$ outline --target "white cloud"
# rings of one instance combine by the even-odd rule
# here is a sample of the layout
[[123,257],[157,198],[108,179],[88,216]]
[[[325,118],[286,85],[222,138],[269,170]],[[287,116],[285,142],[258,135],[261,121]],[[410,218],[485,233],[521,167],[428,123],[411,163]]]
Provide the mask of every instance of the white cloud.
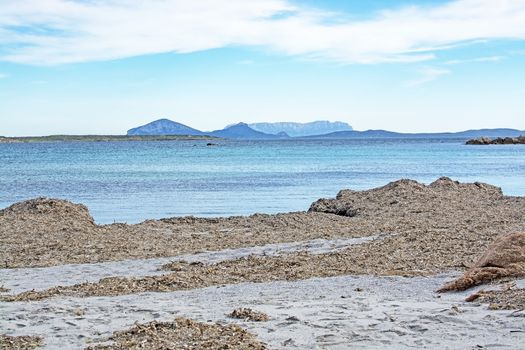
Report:
[[480,40],[507,39],[525,39],[525,0],[458,0],[435,6],[415,6],[381,12],[367,20],[345,19],[344,15],[292,5],[288,0],[106,0],[18,0],[0,2],[0,60],[32,64],[53,64],[116,59],[139,55],[169,52],[186,53],[230,46],[248,46],[265,48],[282,54],[334,60],[343,63],[415,62],[434,59],[436,51]]
[[3,79],[8,77],[9,75],[2,73],[0,73],[0,79]]
[[441,68],[433,67],[424,67],[417,72],[421,75],[418,79],[412,80],[406,83],[406,86],[413,87],[428,83],[437,79],[442,76],[450,74],[451,72],[450,70]]
[[245,59],[246,60],[242,60],[238,61],[238,64],[243,65],[251,65],[255,63],[253,60]]
[[468,59],[464,59],[450,60],[443,63],[449,65],[454,65],[470,63],[487,62],[497,62],[502,60],[506,58],[503,56],[487,56],[485,57],[480,57]]

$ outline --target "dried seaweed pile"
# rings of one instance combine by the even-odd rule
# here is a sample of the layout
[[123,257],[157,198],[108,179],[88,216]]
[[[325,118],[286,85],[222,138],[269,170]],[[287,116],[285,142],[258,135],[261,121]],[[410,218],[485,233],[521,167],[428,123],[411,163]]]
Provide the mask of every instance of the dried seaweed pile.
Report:
[[173,256],[207,250],[219,250],[261,245],[272,243],[293,242],[321,238],[356,237],[372,234],[373,230],[363,231],[349,224],[349,219],[320,213],[294,213],[271,215],[258,214],[247,217],[239,217],[208,219],[188,217],[150,221],[135,225],[117,224],[99,226],[94,224],[92,218],[85,207],[65,201],[40,198],[16,204],[0,212],[0,267],[37,267],[58,265],[70,263],[92,263],[106,261]]
[[264,313],[256,311],[250,308],[238,308],[240,309],[236,309],[229,314],[227,316],[231,318],[239,319],[247,321],[262,322],[268,321],[269,319],[268,315]]
[[149,221],[135,225],[117,224],[100,226],[93,224],[93,220],[84,206],[57,200],[39,199],[18,203],[0,212],[0,263],[6,267],[30,267],[168,256],[211,250],[262,245],[272,243],[295,242],[320,238],[359,237],[380,234],[398,233],[384,241],[371,243],[377,249],[401,268],[406,265],[401,261],[407,258],[414,267],[421,261],[432,260],[437,268],[443,265],[462,268],[469,265],[494,237],[501,233],[525,231],[525,197],[504,197],[499,188],[484,184],[461,184],[446,178],[442,178],[427,186],[410,180],[396,181],[383,187],[365,191],[342,190],[335,199],[322,199],[312,205],[309,212],[270,215],[258,214],[247,217],[204,219],[189,217]]
[[152,322],[145,324],[137,324],[128,330],[115,332],[110,338],[113,344],[105,345],[96,345],[87,348],[93,350],[100,350],[149,349],[153,350],[170,349],[178,349],[197,350],[204,349],[217,350],[221,349],[244,350],[266,350],[266,345],[260,342],[251,334],[242,328],[236,325],[230,325],[208,324],[196,322],[192,320],[183,318],[178,318],[173,322]]
[[[318,201],[311,206],[311,212],[216,219],[181,218],[146,222],[139,225],[121,225],[95,226],[85,208],[66,202],[59,202],[71,215],[59,215],[54,213],[42,215],[39,211],[11,208],[0,213],[1,238],[13,239],[10,246],[2,251],[8,258],[21,264],[30,264],[32,257],[12,247],[25,247],[26,240],[33,242],[28,232],[15,240],[2,223],[7,221],[13,225],[32,229],[61,248],[35,240],[49,250],[35,257],[36,264],[53,264],[77,258],[99,260],[156,255],[185,251],[218,249],[324,237],[353,236],[383,233],[388,235],[383,239],[371,241],[336,252],[316,255],[301,253],[295,253],[269,257],[257,256],[227,261],[212,265],[175,263],[165,267],[173,272],[167,275],[136,278],[110,277],[95,283],[85,283],[67,287],[56,287],[40,292],[26,292],[3,300],[32,300],[61,295],[85,296],[98,295],[117,295],[151,291],[171,291],[245,282],[263,282],[279,280],[297,280],[315,277],[326,277],[351,274],[402,275],[419,275],[470,267],[499,233],[525,231],[525,197],[504,197],[499,188],[484,184],[462,184],[446,178],[442,178],[427,186],[410,180],[400,180],[383,187],[366,191],[341,191],[336,199]],[[45,218],[64,216],[67,222],[78,216],[85,222],[72,234],[66,230],[44,231],[50,227],[57,227],[57,222]],[[97,254],[89,255],[91,247],[100,247]],[[42,231],[28,224],[38,222]],[[65,238],[65,244],[58,237]]]
[[[482,183],[460,183],[444,177],[437,180],[428,186],[411,180],[400,180],[379,188],[363,191],[342,190],[335,199],[322,199],[312,204],[310,211],[331,213],[339,215],[351,215],[352,225],[363,226],[367,224],[377,227],[379,233],[397,232],[398,234],[379,241],[370,242],[366,249],[372,252],[371,258],[388,259],[389,263],[402,269],[416,269],[419,264],[423,270],[432,266],[440,271],[446,268],[463,269],[472,265],[492,241],[500,234],[525,231],[525,197],[511,197],[502,195],[500,188]],[[374,250],[382,253],[380,255],[374,254]]]
[[488,248],[481,258],[461,277],[453,281],[448,283],[439,290],[439,292],[465,290],[471,287],[494,280],[504,278],[513,278],[525,276],[525,233],[516,233],[512,234],[499,236]]
[[0,349],[5,350],[30,350],[35,349],[42,345],[42,338],[34,336],[14,336],[0,335]]
[[270,257],[258,256],[250,256],[237,259],[224,261],[211,265],[177,262],[164,266],[166,270],[174,269],[172,273],[165,275],[140,277],[136,278],[118,277],[104,278],[95,283],[83,283],[70,286],[60,286],[41,291],[28,291],[16,295],[0,297],[4,301],[23,301],[38,300],[58,296],[73,296],[77,297],[100,296],[113,296],[146,292],[164,292],[193,289],[226,284],[235,284],[247,282],[259,283],[282,280],[302,280],[314,277],[329,277],[352,274],[403,275],[422,275],[422,271],[397,270],[390,265],[385,263],[385,259],[369,259],[371,252],[357,256],[351,249],[332,253],[322,254],[311,254],[303,252]]
[[489,304],[489,309],[494,310],[525,310],[525,289],[511,288],[505,288],[501,290],[480,291],[468,297],[466,301],[474,301],[486,304]]

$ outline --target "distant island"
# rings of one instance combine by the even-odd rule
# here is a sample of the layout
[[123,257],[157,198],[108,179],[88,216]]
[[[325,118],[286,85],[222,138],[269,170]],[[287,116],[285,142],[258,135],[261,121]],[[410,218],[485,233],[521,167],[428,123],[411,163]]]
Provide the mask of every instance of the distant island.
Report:
[[[336,129],[346,129],[351,128],[348,124],[340,122],[330,123],[332,122],[317,122],[301,124],[302,123],[265,123],[253,124],[239,123],[228,126],[222,129],[207,132],[201,131],[183,124],[166,119],[160,119],[150,123],[128,130],[127,135],[193,135],[200,136],[205,135],[224,138],[243,139],[279,139],[288,138],[299,134],[303,135],[311,133],[314,129],[319,130],[323,133],[324,131]],[[291,135],[284,130],[291,131]],[[267,132],[263,130],[270,130],[273,132]]]
[[273,134],[282,137],[300,137],[327,134],[332,132],[353,130],[349,124],[343,122],[317,121],[305,123],[290,122],[260,123],[253,123],[249,124],[243,123],[239,123],[227,126],[223,129],[208,132],[204,132],[180,123],[172,121],[168,119],[160,119],[150,123],[128,130],[127,135],[208,135],[221,136],[230,135],[254,138],[273,138]]
[[399,139],[461,139],[465,140],[474,138],[485,137],[518,137],[523,134],[525,134],[525,131],[515,129],[503,128],[497,128],[493,129],[483,129],[469,130],[457,132],[416,133],[402,133],[383,130],[350,131],[336,132],[324,135],[316,135],[309,138],[329,139],[366,138],[371,139],[375,138],[380,139],[398,138]]
[[[290,122],[274,123],[260,123],[248,124],[243,122],[227,126],[223,129],[206,132],[191,127],[168,119],[160,119],[128,130],[127,135],[64,135],[13,137],[0,136],[0,143],[58,142],[99,142],[122,141],[168,141],[191,140],[214,140],[223,139],[246,140],[328,139],[456,139],[465,142],[470,139],[469,144],[501,144],[518,143],[522,143],[520,135],[525,135],[525,131],[521,130],[504,128],[471,130],[456,132],[428,133],[402,133],[383,130],[371,130],[361,131],[353,130],[349,124],[341,122],[318,121],[309,123],[294,123]],[[345,130],[311,135],[315,131],[322,132],[334,129],[345,129]]]
[[138,135],[142,136],[147,135],[184,135],[201,136],[205,134],[203,132],[180,123],[175,122],[168,119],[160,119],[147,124],[131,129],[127,131],[127,136],[134,136]]
[[354,129],[347,123],[338,121],[334,122],[326,121],[316,121],[305,123],[289,122],[280,122],[268,123],[270,122],[254,123],[248,124],[249,127],[260,132],[268,134],[286,134],[292,137],[300,137],[320,135],[341,131],[350,131]]
[[[321,121],[306,123],[294,123],[290,122],[274,123],[256,123],[252,124],[240,123],[228,126],[224,129],[207,132],[202,131],[168,119],[161,119],[129,130],[127,135],[181,135],[208,136],[232,139],[265,139],[269,140],[276,139],[302,138],[307,139],[420,139],[452,138],[464,140],[483,137],[518,137],[525,133],[521,130],[504,128],[470,130],[458,132],[424,133],[402,133],[383,130],[371,130],[361,131],[353,130],[349,123]],[[345,129],[340,131],[328,131],[333,129]],[[316,129],[318,133],[312,134]]]

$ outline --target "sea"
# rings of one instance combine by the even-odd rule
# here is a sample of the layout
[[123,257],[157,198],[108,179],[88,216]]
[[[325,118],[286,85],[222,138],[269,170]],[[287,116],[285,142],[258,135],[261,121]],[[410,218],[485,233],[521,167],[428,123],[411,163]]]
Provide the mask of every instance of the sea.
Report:
[[206,140],[191,141],[104,142],[0,143],[0,209],[16,202],[41,196],[64,199],[87,205],[96,222],[102,224],[117,222],[137,223],[149,219],[182,216],[210,217],[298,211],[307,211],[311,203],[320,198],[333,197],[342,189],[362,190],[384,185],[391,181],[407,177],[427,184],[444,175],[463,182],[480,181],[500,186],[506,195],[525,195],[525,145],[467,146],[462,139],[388,139],[294,140],[238,141],[216,141],[217,145],[208,146]]

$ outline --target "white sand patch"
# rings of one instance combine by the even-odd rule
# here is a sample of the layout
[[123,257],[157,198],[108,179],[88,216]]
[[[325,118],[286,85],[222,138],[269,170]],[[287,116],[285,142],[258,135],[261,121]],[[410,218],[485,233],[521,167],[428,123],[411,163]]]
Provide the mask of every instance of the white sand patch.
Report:
[[[82,348],[88,338],[100,338],[109,335],[112,331],[129,327],[135,322],[148,322],[152,320],[170,320],[181,315],[200,321],[237,323],[254,333],[272,348],[283,349],[357,349],[412,348],[468,349],[477,347],[519,349],[525,344],[525,320],[511,311],[488,311],[486,306],[463,302],[464,298],[475,290],[439,295],[433,292],[453,275],[405,278],[401,277],[346,276],[291,282],[249,283],[166,293],[149,293],[112,297],[72,298],[57,298],[35,302],[0,303],[0,331],[12,335],[40,335],[44,337],[47,349]],[[258,323],[229,319],[224,315],[239,307],[249,307],[270,315],[270,321]],[[83,316],[77,310],[85,310]]]
[[0,284],[9,289],[9,294],[14,294],[30,290],[41,290],[56,286],[66,286],[86,282],[95,282],[103,278],[115,276],[128,277],[138,277],[165,274],[167,271],[158,271],[161,266],[174,260],[184,260],[189,262],[198,261],[206,263],[212,263],[239,258],[251,255],[261,255],[272,256],[300,251],[307,251],[314,254],[319,254],[344,249],[359,244],[386,237],[385,234],[365,237],[328,240],[320,239],[300,242],[284,243],[207,252],[163,258],[131,260],[86,264],[72,264],[41,268],[30,268],[0,269]]

